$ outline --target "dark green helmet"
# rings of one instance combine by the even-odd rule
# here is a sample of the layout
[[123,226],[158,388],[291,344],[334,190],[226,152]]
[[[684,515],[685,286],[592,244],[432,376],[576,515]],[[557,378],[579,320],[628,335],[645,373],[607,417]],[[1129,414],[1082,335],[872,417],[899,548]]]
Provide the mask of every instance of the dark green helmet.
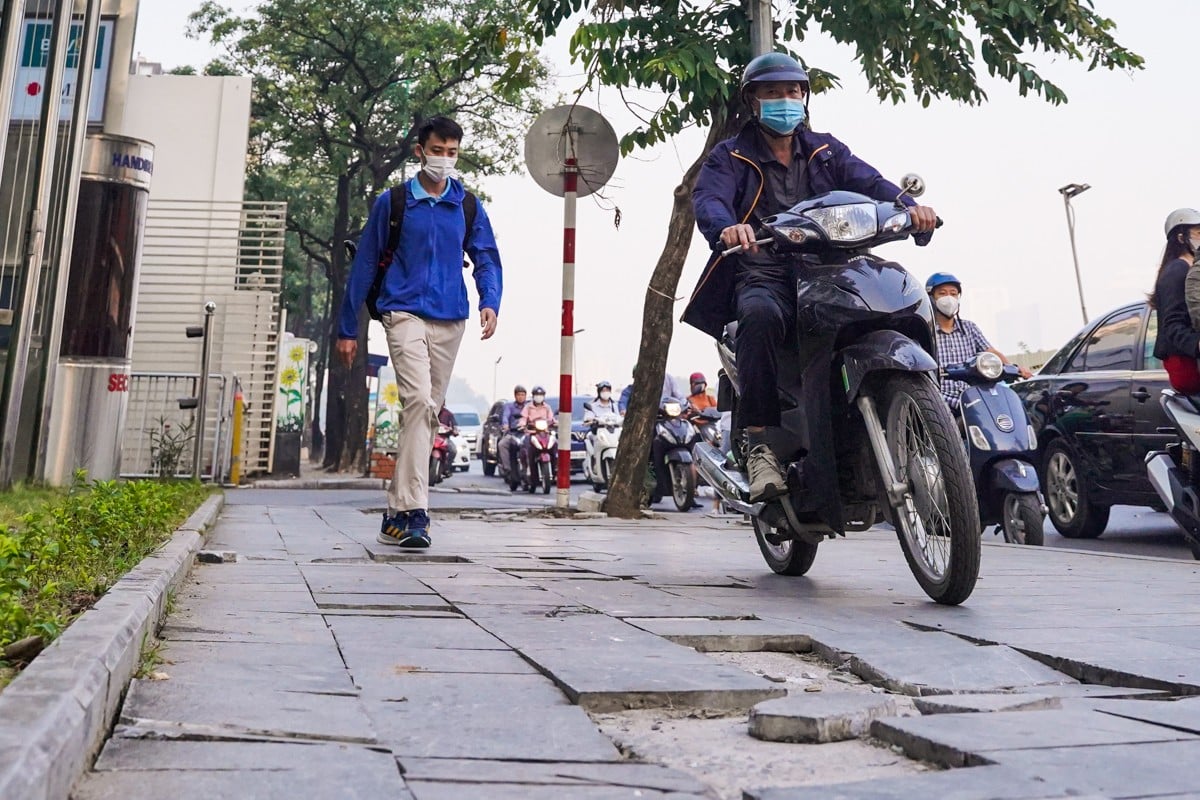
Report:
[[785,53],[775,52],[757,56],[748,63],[743,73],[740,89],[743,93],[755,83],[775,81],[797,81],[803,84],[807,93],[809,85],[809,77],[803,67],[792,57]]

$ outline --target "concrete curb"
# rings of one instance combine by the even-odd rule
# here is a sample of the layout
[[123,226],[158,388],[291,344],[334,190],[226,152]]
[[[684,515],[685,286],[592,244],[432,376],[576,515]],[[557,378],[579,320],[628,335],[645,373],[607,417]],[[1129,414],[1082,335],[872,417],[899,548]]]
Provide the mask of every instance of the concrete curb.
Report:
[[207,529],[214,523],[224,504],[223,494],[210,497],[177,530],[169,541],[149,555],[108,590],[93,607],[83,614],[0,694],[0,796],[6,800],[57,800],[67,797],[73,785],[92,762],[106,738],[125,691],[139,664],[143,640],[155,633],[165,614],[168,594],[186,578]]
[[243,488],[268,489],[293,489],[304,490],[337,489],[381,490],[386,489],[387,481],[379,478],[333,478],[329,479],[266,479],[256,481]]

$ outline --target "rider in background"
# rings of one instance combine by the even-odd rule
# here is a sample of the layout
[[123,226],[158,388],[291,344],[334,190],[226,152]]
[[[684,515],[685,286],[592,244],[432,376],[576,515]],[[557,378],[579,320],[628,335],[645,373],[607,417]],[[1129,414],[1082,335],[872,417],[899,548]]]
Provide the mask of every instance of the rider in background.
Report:
[[519,422],[522,411],[528,403],[526,388],[518,383],[513,390],[514,400],[505,405],[501,414],[500,422],[503,433],[498,445],[501,474],[506,476],[510,474],[513,467],[513,458],[516,454],[516,434],[520,431]]
[[[1005,365],[1011,363],[1007,357],[991,345],[976,324],[959,316],[962,283],[951,273],[939,272],[930,276],[926,283],[925,288],[933,304],[937,326],[935,330],[936,349],[940,368],[963,364],[983,352],[990,352],[998,356]],[[952,411],[958,412],[960,397],[967,387],[965,382],[941,379],[941,393]],[[1023,366],[1018,368],[1022,378],[1032,377],[1032,372]]]
[[596,384],[596,396],[590,403],[591,409],[585,409],[583,420],[584,424],[590,424],[610,414],[620,416],[622,412],[618,408],[617,401],[612,398],[612,386],[609,381],[604,380]]
[[688,405],[692,414],[698,415],[708,408],[716,408],[717,400],[707,392],[707,380],[702,372],[693,372],[689,380],[691,392],[687,399]]
[[1200,331],[1193,325],[1186,293],[1200,248],[1200,212],[1186,207],[1171,212],[1165,223],[1166,244],[1156,280],[1154,292],[1149,298],[1150,306],[1157,309],[1157,336],[1153,355],[1163,361],[1172,387],[1177,391],[1190,395],[1200,393],[1200,369],[1197,365],[1197,359],[1200,355]]

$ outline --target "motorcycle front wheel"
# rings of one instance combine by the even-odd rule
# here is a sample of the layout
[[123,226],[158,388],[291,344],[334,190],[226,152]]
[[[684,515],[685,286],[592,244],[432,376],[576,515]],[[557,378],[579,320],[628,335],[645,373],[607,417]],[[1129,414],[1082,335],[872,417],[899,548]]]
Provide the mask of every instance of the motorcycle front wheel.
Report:
[[758,545],[766,563],[775,573],[790,576],[803,576],[811,567],[817,554],[818,544],[802,540],[789,538],[788,534],[776,532],[766,521],[754,516],[752,523]]
[[892,515],[902,549],[913,574],[927,595],[938,603],[955,606],[968,598],[976,585],[981,553],[978,507],[964,450],[957,434],[957,428],[937,387],[928,376],[903,373],[889,376],[883,386],[882,403],[886,439],[898,481],[906,487],[903,499],[892,507]]
[[1003,514],[1001,528],[1006,542],[1041,547],[1044,543],[1044,515],[1041,502],[1036,493],[1005,493],[1002,504]]
[[672,498],[678,511],[685,512],[690,510],[694,502],[695,496],[695,484],[690,465],[672,461],[669,465],[672,489]]
[[540,467],[542,489],[544,494],[549,494],[553,485],[553,480],[551,472],[551,467],[549,462],[541,462]]

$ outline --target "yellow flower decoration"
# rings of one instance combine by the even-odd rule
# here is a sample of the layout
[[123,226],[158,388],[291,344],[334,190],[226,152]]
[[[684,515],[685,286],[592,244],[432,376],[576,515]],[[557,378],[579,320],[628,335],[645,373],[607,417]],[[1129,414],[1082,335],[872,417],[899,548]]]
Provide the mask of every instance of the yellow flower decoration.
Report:
[[394,383],[388,383],[383,390],[383,399],[386,404],[393,405],[399,401],[398,385]]
[[305,347],[297,345],[291,349],[289,356],[290,360],[297,363],[302,363],[305,357]]
[[295,385],[299,380],[299,372],[294,368],[290,367],[283,370],[280,377],[280,381],[281,385],[288,387]]

